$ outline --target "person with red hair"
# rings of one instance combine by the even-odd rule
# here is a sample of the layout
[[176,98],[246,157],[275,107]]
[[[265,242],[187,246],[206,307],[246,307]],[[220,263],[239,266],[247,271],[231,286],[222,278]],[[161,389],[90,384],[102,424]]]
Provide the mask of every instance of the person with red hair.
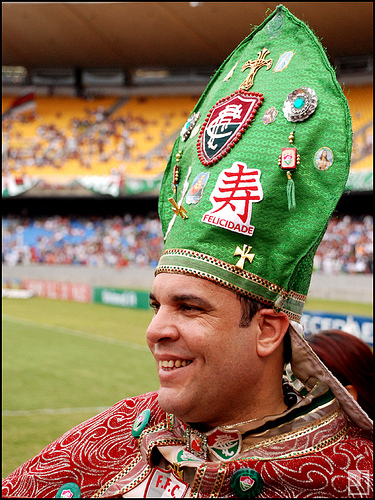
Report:
[[307,336],[306,339],[317,355],[336,377],[365,411],[373,421],[373,353],[369,345],[364,342],[357,337],[344,331],[332,329],[333,330],[325,330],[318,333]]

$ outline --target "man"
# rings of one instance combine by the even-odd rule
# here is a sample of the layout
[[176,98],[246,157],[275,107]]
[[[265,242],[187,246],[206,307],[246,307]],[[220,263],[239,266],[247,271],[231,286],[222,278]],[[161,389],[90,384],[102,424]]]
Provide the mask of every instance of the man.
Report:
[[[241,497],[245,498],[344,497],[367,497],[372,495],[372,421],[305,343],[299,322],[310,281],[313,257],[347,179],[351,150],[351,134],[349,108],[321,45],[307,26],[280,5],[228,58],[214,76],[177,139],[163,179],[159,208],[165,243],[150,296],[155,315],[147,331],[147,341],[154,356],[160,380],[160,391],[122,401],[63,435],[10,475],[3,483],[3,496],[114,497]],[[189,204],[185,196],[200,173],[209,174],[198,203]],[[314,154],[323,147],[332,151],[332,165],[322,172],[314,164]]]
[[241,326],[242,306],[235,293],[202,279],[178,274],[163,274],[156,276],[151,295],[151,304],[156,314],[147,331],[147,340],[157,362],[160,385],[158,400],[161,407],[186,422],[199,423],[200,427],[208,428],[236,423],[249,418],[260,418],[266,415],[280,414],[287,409],[284,402],[281,382],[283,369],[283,338],[289,326],[289,321],[285,313],[262,308],[246,326]]

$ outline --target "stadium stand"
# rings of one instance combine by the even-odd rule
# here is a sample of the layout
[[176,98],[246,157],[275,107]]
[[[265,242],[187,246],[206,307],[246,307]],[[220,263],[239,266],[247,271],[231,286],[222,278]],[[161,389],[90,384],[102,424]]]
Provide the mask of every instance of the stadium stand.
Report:
[[[34,218],[12,218],[8,217],[3,219],[3,263],[12,266],[19,264],[70,264],[97,267],[105,266],[116,267],[125,267],[130,263],[142,266],[146,265],[155,266],[162,250],[163,241],[159,219],[154,214],[144,217],[127,214],[123,217],[111,217],[105,218],[95,217],[85,218],[81,217],[71,218],[58,216]],[[315,257],[314,266],[317,272],[325,274],[373,274],[373,217],[369,216],[355,218],[347,215],[331,219],[327,231]]]
[[128,215],[122,217],[100,218],[85,218],[81,217],[71,218],[58,216],[37,218],[33,219],[13,217],[3,218],[3,242],[2,261],[9,266],[35,264],[55,264],[82,265],[96,267],[106,266],[119,268],[127,266],[129,262],[141,266],[156,266],[162,247],[162,238],[160,222],[156,215],[150,215],[145,217]]
[[344,93],[348,100],[352,119],[353,133],[353,147],[351,169],[357,171],[365,169],[372,169],[373,161],[373,85],[367,85],[358,87],[344,88]]
[[[128,101],[112,98],[97,98],[90,100],[81,98],[63,97],[36,97],[36,111],[26,117],[10,116],[3,121],[3,139],[6,147],[5,172],[17,175],[27,174],[32,177],[42,177],[46,179],[55,179],[56,175],[74,177],[81,175],[110,175],[114,173],[145,177],[159,175],[163,172],[174,140],[194,106],[196,98],[188,96],[168,97],[133,98]],[[3,112],[9,108],[12,100],[3,96]]]
[[[105,97],[91,98],[53,97],[35,97],[36,109],[24,115],[9,116],[3,120],[3,175],[12,174],[17,178],[27,175],[33,178],[41,178],[52,183],[58,183],[62,178],[73,180],[79,176],[96,175],[117,175],[124,181],[125,177],[146,178],[161,176],[175,138],[195,105],[196,96],[140,97],[127,100]],[[372,85],[344,89],[350,107],[354,133],[352,164],[352,172],[372,169],[373,151],[373,116],[372,112],[373,92]],[[10,108],[13,98],[3,96],[2,101],[3,114]]]

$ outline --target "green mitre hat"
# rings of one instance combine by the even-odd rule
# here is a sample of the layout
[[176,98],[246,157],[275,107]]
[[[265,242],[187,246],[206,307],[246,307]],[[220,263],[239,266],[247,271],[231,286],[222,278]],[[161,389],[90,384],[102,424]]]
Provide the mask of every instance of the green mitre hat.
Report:
[[290,319],[299,321],[310,283],[314,255],[327,227],[329,218],[343,192],[349,170],[352,140],[351,121],[347,102],[321,44],[308,27],[281,5],[246,38],[223,63],[205,90],[176,141],[163,178],[159,203],[159,211],[166,245],[155,272],[181,273],[207,279],[287,313]]

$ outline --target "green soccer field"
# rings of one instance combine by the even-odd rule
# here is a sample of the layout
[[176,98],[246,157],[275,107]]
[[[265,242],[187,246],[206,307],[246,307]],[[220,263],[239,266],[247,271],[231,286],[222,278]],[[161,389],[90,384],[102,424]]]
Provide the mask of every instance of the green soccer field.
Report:
[[67,430],[105,409],[121,399],[157,389],[158,385],[154,361],[145,341],[145,332],[152,316],[152,311],[125,309],[98,304],[86,304],[38,298],[23,300],[3,299],[3,452],[2,477],[6,477],[9,473]]
[[[100,304],[86,304],[33,297],[29,299],[3,299],[3,451],[2,478],[6,476],[17,467],[36,454],[45,446],[69,429],[105,409],[121,399],[157,389],[158,383],[154,361],[146,345],[145,332],[152,316],[152,311],[117,308]],[[307,310],[323,310],[331,312],[372,316],[372,304],[353,304],[345,302],[317,301],[310,299],[305,306]]]

